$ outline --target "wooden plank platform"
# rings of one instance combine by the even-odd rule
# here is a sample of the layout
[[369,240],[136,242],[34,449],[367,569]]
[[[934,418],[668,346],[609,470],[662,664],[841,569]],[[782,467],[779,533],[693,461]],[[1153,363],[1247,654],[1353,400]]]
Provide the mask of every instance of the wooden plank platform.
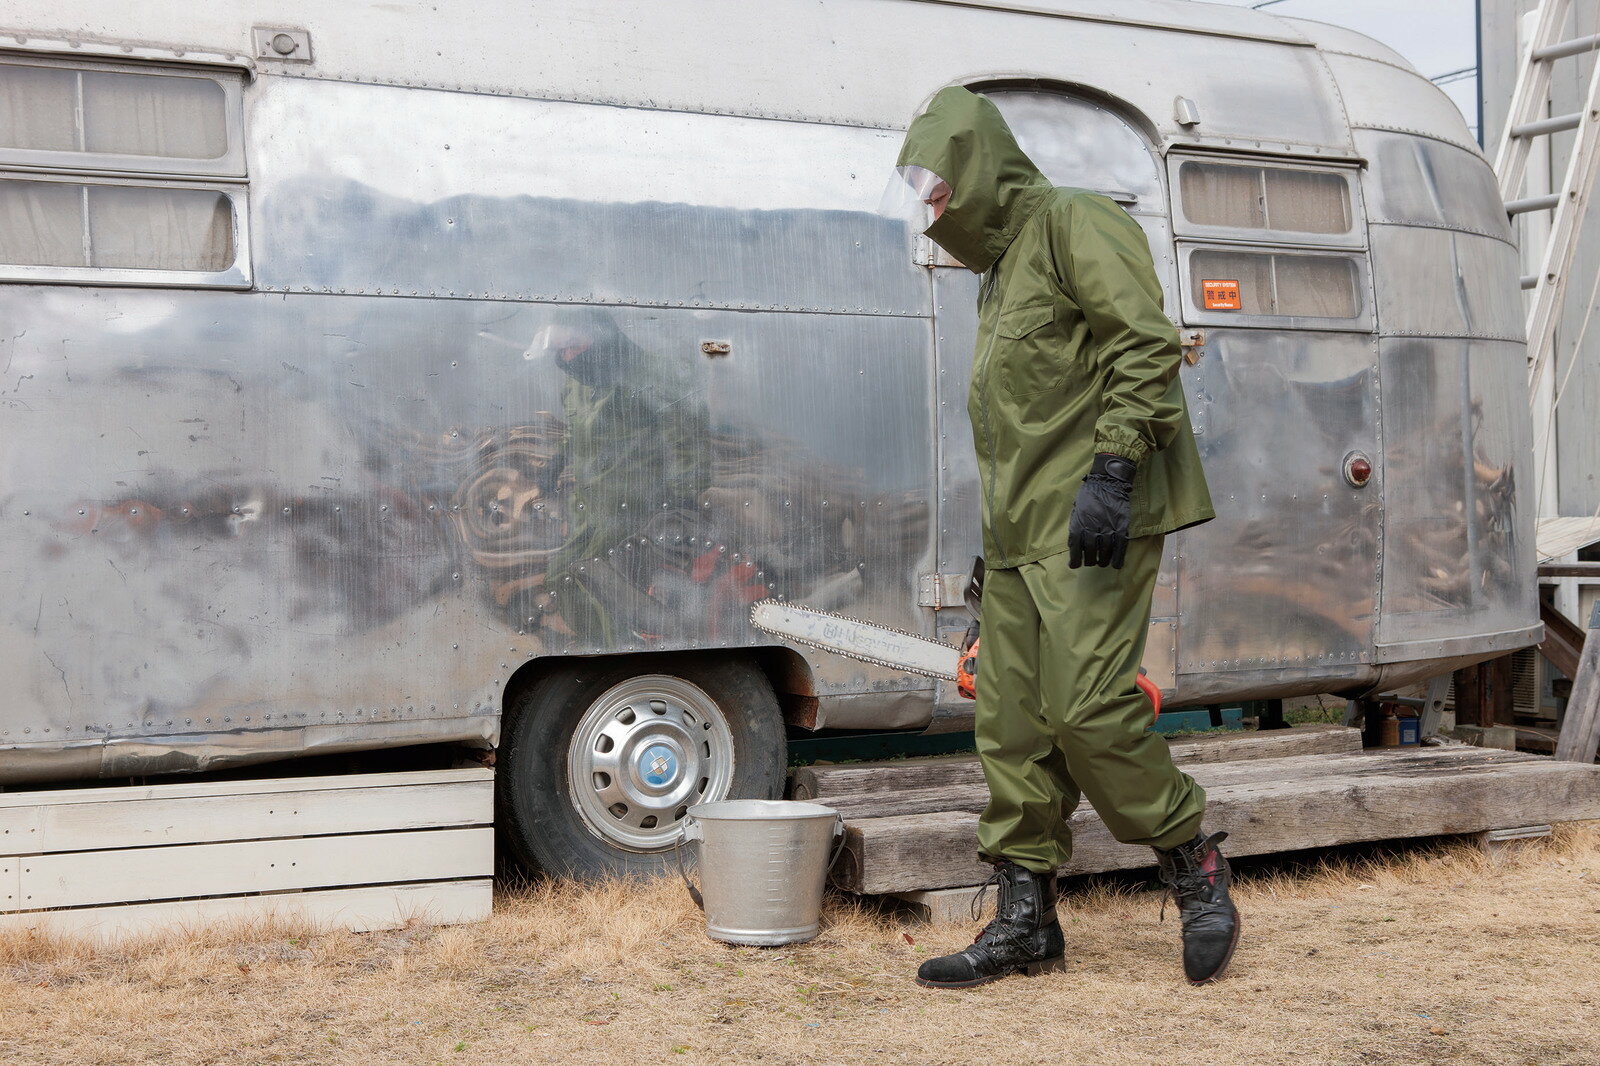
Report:
[[[976,755],[955,757],[938,757],[799,767],[790,774],[790,798],[808,801],[890,791],[958,786],[983,786],[984,780]],[[1304,755],[1360,752],[1362,746],[1360,731],[1342,726],[1315,724],[1290,729],[1220,733],[1168,738],[1173,758],[1176,763],[1207,763]]]
[[493,771],[462,770],[0,793],[0,927],[89,934],[106,939],[211,921],[276,915],[358,930],[392,927],[415,917],[436,922],[480,921],[490,913],[493,868]]
[[[1243,856],[1366,841],[1476,832],[1511,827],[1600,818],[1600,767],[1558,762],[1545,757],[1462,745],[1294,755],[1220,762],[1189,760],[1185,769],[1208,790],[1207,829],[1229,831],[1228,853]],[[992,870],[975,859],[978,816],[987,799],[982,781],[917,788],[902,774],[892,789],[817,796],[817,801],[840,810],[846,816],[846,845],[833,877],[840,887],[859,893],[906,893],[980,884]],[[1118,843],[1086,803],[1071,815],[1076,850],[1063,875],[1153,866],[1150,849]],[[953,775],[933,774],[935,781],[948,782]]]

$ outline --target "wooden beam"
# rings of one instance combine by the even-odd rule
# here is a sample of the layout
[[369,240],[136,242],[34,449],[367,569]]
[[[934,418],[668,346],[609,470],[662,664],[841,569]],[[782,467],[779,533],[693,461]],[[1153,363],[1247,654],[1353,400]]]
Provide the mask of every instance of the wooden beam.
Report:
[[1484,662],[1455,671],[1455,704],[1457,725],[1488,727],[1496,724],[1496,713],[1492,688],[1492,674],[1489,663]]
[[[977,756],[914,759],[800,767],[791,773],[791,798],[815,800],[903,790],[985,785]],[[1169,744],[1173,760],[1179,764],[1223,762],[1317,754],[1334,755],[1361,751],[1360,731],[1337,725],[1313,724],[1265,732],[1235,732],[1171,738]]]
[[1584,577],[1600,578],[1600,562],[1577,562],[1575,563],[1559,563],[1543,564],[1538,567],[1538,574],[1539,578]]
[[[1312,756],[1257,762],[1254,780],[1229,772],[1230,783],[1217,783],[1220,767],[1200,766],[1191,772],[1208,787],[1207,831],[1228,830],[1228,853],[1243,856],[1374,840],[1477,832],[1504,827],[1600,818],[1600,769],[1514,753],[1450,746],[1330,759]],[[842,888],[865,893],[904,892],[980,884],[992,871],[976,859],[977,814],[962,810],[851,820],[847,825],[846,847],[834,876]],[[1090,808],[1080,808],[1069,819],[1074,835],[1074,854],[1063,875],[1153,866],[1151,849],[1118,843]],[[1345,773],[1318,773],[1323,764],[1344,764]]]
[[[1210,764],[1188,764],[1187,771],[1205,788],[1252,784],[1281,775],[1302,782],[1340,778],[1379,770],[1385,773],[1436,772],[1442,767],[1471,767],[1478,769],[1527,758],[1507,750],[1458,745],[1442,749],[1406,748],[1375,749],[1371,754],[1335,757],[1300,756],[1263,762],[1248,760]],[[952,784],[821,798],[817,801],[840,812],[847,820],[951,811],[979,813],[988,805],[988,789],[982,784]],[[1078,809],[1089,810],[1086,800]]]
[[1589,621],[1589,632],[1579,666],[1573,679],[1573,688],[1564,713],[1555,756],[1557,760],[1588,764],[1594,762],[1600,743],[1600,637],[1595,636],[1600,627],[1600,603],[1596,603]]
[[1567,616],[1552,604],[1541,601],[1540,606],[1541,619],[1545,627],[1545,638],[1537,647],[1540,653],[1569,679],[1576,676],[1585,642],[1585,630],[1571,621]]

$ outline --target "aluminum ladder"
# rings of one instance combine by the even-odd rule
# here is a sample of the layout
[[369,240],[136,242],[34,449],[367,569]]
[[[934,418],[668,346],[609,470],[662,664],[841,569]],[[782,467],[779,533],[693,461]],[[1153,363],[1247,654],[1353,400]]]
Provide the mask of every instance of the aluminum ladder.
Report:
[[[1543,264],[1539,273],[1522,277],[1522,289],[1532,291],[1527,320],[1527,337],[1530,389],[1536,390],[1551,361],[1554,334],[1585,213],[1600,170],[1600,62],[1596,62],[1583,108],[1568,115],[1545,117],[1553,66],[1556,61],[1600,49],[1600,34],[1563,40],[1561,36],[1572,9],[1572,0],[1541,0],[1534,29],[1520,59],[1516,85],[1495,162],[1502,197],[1510,215],[1555,209],[1543,254],[1534,260]],[[1560,189],[1550,194],[1519,198],[1534,140],[1567,130],[1577,130],[1576,140]]]

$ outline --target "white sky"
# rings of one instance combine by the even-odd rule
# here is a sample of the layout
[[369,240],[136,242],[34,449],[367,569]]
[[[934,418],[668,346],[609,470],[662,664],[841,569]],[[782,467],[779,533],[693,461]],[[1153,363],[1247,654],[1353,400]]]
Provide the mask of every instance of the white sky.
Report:
[[[1433,78],[1476,66],[1476,28],[1474,0],[1279,0],[1265,4],[1262,0],[1212,0],[1234,6],[1257,7],[1277,15],[1328,22],[1362,32],[1390,46],[1408,59],[1424,76]],[[1477,131],[1477,76],[1474,68],[1466,74],[1440,81],[1441,88],[1457,103],[1475,135]]]

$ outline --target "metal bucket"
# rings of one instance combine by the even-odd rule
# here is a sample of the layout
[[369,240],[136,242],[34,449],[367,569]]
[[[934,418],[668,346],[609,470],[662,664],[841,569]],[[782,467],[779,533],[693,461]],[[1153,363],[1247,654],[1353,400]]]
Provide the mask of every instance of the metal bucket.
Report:
[[821,901],[828,872],[842,842],[843,822],[838,812],[820,805],[795,801],[731,800],[694,805],[687,813],[684,839],[698,841],[702,891],[689,884],[690,894],[705,913],[710,938],[741,945],[772,946],[808,941],[819,933]]

